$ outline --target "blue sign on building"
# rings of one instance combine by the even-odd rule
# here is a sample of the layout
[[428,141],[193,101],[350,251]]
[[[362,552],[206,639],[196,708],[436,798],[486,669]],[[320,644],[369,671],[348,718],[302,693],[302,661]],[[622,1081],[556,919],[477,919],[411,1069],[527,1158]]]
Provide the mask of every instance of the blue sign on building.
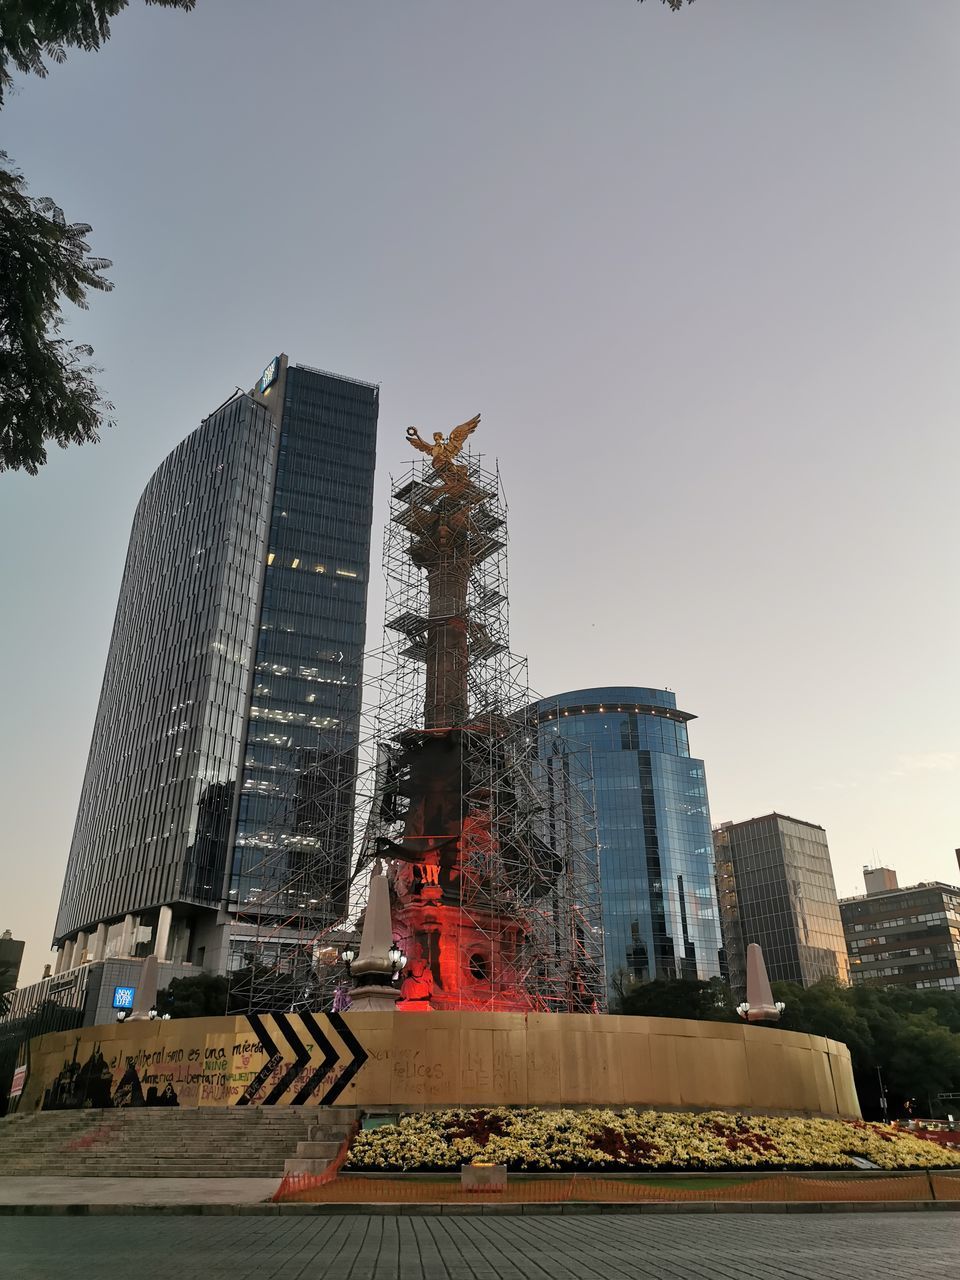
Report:
[[134,1007],[136,988],[128,986],[115,986],[113,997],[112,1008],[120,1010],[128,1010]]

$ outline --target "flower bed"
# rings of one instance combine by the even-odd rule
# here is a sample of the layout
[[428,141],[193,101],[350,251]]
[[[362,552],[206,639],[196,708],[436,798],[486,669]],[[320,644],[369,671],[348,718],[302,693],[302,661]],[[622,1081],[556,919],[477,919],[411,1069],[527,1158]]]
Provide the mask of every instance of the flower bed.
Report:
[[352,1144],[345,1171],[452,1171],[480,1156],[486,1161],[505,1164],[512,1172],[762,1170],[779,1169],[856,1169],[853,1157],[866,1158],[884,1170],[960,1167],[960,1152],[946,1150],[901,1131],[861,1122],[783,1117],[742,1116],[724,1112],[668,1113],[592,1109],[584,1111],[498,1108],[491,1110],[450,1110],[405,1114],[398,1123],[359,1133]]

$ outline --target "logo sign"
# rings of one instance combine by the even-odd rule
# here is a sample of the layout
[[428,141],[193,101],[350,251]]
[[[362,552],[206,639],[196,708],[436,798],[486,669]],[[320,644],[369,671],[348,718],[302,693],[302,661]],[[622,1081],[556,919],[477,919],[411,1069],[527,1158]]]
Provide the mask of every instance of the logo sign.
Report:
[[80,989],[81,981],[86,978],[86,968],[78,968],[53,977],[49,981],[48,993],[52,995],[63,991]]
[[136,991],[136,987],[124,986],[115,986],[113,996],[112,1008],[119,1010],[128,1010],[133,1009]]
[[259,380],[258,389],[260,393],[266,392],[278,379],[280,368],[280,357],[276,356],[268,365],[264,370]]

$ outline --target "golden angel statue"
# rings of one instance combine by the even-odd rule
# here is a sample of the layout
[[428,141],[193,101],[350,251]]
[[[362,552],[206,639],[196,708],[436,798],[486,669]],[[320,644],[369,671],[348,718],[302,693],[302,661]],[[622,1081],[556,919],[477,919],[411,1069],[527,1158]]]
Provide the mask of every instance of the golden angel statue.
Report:
[[447,440],[441,432],[433,432],[433,444],[423,441],[416,427],[409,427],[406,433],[409,443],[417,449],[431,455],[433,467],[438,473],[450,470],[465,472],[465,468],[456,465],[452,462],[462,450],[468,436],[474,432],[480,420],[480,413],[451,431]]

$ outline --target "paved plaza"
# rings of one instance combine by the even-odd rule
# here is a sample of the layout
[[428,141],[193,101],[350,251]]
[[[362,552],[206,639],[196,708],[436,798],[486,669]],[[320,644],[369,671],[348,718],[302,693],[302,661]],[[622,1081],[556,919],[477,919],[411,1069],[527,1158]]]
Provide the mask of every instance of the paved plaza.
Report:
[[228,1218],[109,1216],[93,1218],[0,1218],[0,1255],[4,1280],[48,1280],[74,1274],[187,1280],[389,1280],[640,1280],[877,1280],[877,1276],[931,1280],[960,1275],[960,1232],[955,1214],[842,1214],[647,1216],[629,1215],[448,1217],[371,1215]]
[[10,1177],[0,1176],[0,1205],[116,1205],[120,1206],[195,1205],[251,1205],[269,1200],[279,1185],[279,1178],[169,1178],[16,1176]]

